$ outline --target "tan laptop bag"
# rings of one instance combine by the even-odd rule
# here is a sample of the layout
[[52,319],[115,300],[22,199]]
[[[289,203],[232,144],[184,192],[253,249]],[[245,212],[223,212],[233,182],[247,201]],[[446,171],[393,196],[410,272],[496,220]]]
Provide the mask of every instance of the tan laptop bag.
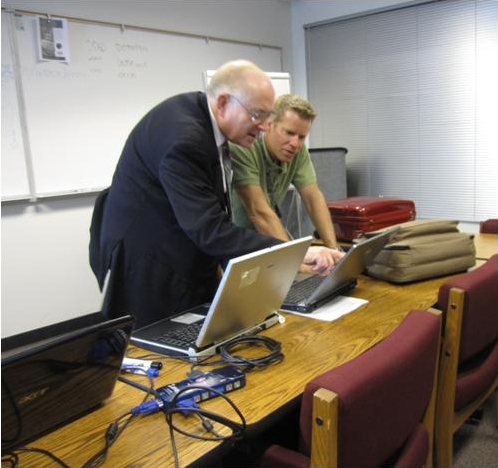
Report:
[[399,224],[400,228],[393,236],[390,241],[367,268],[367,272],[370,276],[396,283],[405,283],[464,271],[475,265],[475,247],[472,234],[460,232],[457,227],[458,220],[417,220]]

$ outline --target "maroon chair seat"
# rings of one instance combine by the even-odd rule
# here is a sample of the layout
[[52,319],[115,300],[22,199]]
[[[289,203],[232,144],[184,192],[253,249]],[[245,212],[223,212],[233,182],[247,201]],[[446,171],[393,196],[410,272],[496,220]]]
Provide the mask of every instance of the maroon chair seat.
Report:
[[435,378],[438,365],[441,320],[440,313],[413,309],[391,334],[378,344],[354,359],[321,375],[308,383],[305,389],[301,406],[300,423],[301,442],[298,452],[272,445],[264,454],[259,464],[263,467],[282,467],[337,466],[351,468],[358,467],[401,466],[414,468],[432,464],[432,447],[436,383]]

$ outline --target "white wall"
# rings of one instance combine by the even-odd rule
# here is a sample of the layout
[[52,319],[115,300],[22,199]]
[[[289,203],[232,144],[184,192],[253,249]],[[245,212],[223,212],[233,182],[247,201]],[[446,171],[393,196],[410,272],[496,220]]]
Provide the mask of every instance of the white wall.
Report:
[[94,197],[83,197],[76,199],[62,199],[33,204],[23,203],[2,206],[2,337],[12,334],[99,310],[101,303],[100,291],[88,265],[88,232]]
[[[99,310],[101,303],[101,296],[88,263],[89,227],[95,196],[86,196],[77,198],[55,199],[36,203],[22,202],[2,205],[2,266],[1,333],[3,337]],[[142,26],[273,45],[283,48],[283,71],[290,71],[292,65],[290,21],[290,3],[276,0],[262,2],[258,0],[218,0],[207,2],[203,0],[143,0],[139,2],[132,0],[3,0],[1,6],[57,15],[124,23]]]

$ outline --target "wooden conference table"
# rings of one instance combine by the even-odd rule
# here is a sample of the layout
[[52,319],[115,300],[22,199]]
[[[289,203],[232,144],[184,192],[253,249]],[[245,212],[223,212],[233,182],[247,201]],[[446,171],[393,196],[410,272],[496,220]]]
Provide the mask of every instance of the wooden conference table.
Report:
[[497,253],[498,247],[498,235],[494,234],[483,233],[479,233],[474,236],[474,241],[476,249],[476,260],[485,260],[490,258],[493,254]]
[[[351,295],[370,301],[332,323],[285,313],[286,321],[261,333],[281,342],[285,359],[279,364],[247,373],[245,387],[228,395],[245,417],[248,427],[248,436],[264,429],[285,408],[297,404],[307,382],[316,376],[357,356],[384,338],[395,328],[411,308],[427,309],[435,303],[439,287],[448,277],[437,278],[406,285],[394,285],[362,275]],[[144,392],[118,381],[113,394],[101,408],[33,442],[30,446],[48,450],[72,467],[80,467],[93,455],[103,447],[103,436],[109,424],[141,402]],[[173,467],[174,461],[169,430],[163,414],[157,413],[134,419],[112,446],[102,467],[142,467],[146,468]],[[176,433],[175,437],[181,468],[206,459],[222,450],[221,443],[204,441]],[[182,380],[190,368],[189,364],[165,358],[160,376],[156,380],[155,387]],[[21,454],[20,467],[32,467],[55,466],[54,462],[39,454]],[[202,407],[237,420],[225,402],[219,397],[203,403]],[[202,434],[198,418],[190,416],[192,431]],[[497,251],[496,235],[490,244],[495,246],[486,255],[490,256]],[[131,355],[138,356],[145,352],[134,347]],[[146,384],[146,379],[133,375],[133,380]],[[228,435],[228,430],[221,431]]]

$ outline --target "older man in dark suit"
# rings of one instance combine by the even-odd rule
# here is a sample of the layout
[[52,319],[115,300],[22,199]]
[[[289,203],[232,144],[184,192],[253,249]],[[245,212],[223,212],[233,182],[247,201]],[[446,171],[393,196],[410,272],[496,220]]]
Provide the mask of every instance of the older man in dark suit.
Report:
[[[212,299],[217,286],[217,267],[231,258],[280,243],[280,240],[238,227],[231,222],[226,189],[227,183],[222,163],[222,150],[227,140],[246,147],[250,146],[260,131],[265,130],[274,102],[274,90],[269,76],[253,63],[240,60],[225,64],[213,75],[206,93],[196,92],[181,94],[165,100],[146,114],[129,135],[120,158],[110,188],[97,199],[91,226],[90,263],[102,289],[110,271],[103,311],[109,317],[130,313],[135,316],[139,327]],[[333,252],[324,248],[311,246],[303,262],[314,265],[316,273],[327,273],[333,266]]]

